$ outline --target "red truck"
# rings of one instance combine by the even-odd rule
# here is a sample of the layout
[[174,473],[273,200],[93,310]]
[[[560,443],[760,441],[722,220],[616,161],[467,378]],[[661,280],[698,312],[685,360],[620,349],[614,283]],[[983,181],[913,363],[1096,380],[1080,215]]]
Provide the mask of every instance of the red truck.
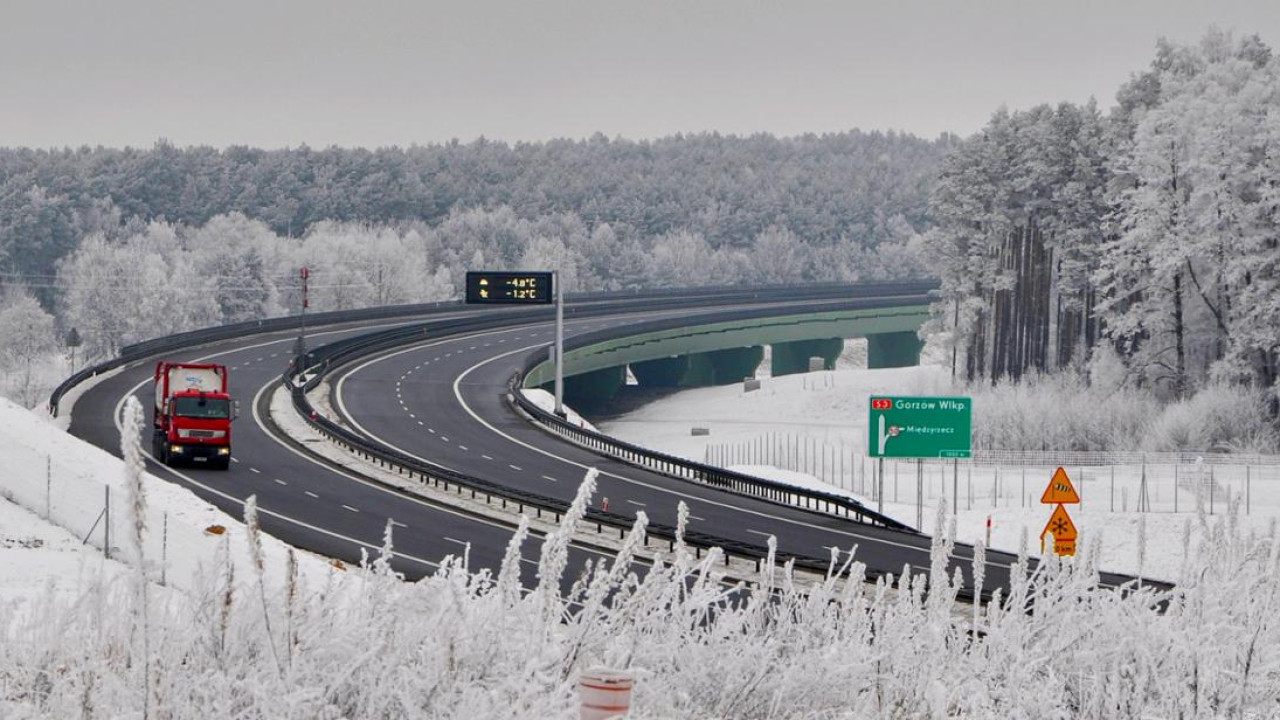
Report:
[[168,466],[180,461],[188,461],[224,470],[229,467],[231,458],[231,423],[234,419],[236,408],[228,392],[228,372],[225,366],[216,364],[174,363],[160,360],[154,372],[155,405],[154,411],[153,456]]

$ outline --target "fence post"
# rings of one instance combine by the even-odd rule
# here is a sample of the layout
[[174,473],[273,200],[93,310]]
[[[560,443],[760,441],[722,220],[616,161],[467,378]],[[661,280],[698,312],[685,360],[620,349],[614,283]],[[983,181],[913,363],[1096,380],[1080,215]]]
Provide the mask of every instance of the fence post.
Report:
[[104,534],[104,554],[107,559],[111,558],[110,545],[110,529],[111,525],[110,518],[110,486],[105,484],[105,500],[104,513],[105,517]]
[[45,520],[51,520],[51,456],[46,455],[46,509]]
[[1250,514],[1251,492],[1251,467],[1246,464],[1246,515]]
[[167,575],[167,528],[168,514],[166,510],[163,515],[162,532],[162,544],[161,571],[160,586],[166,585]]
[[1175,456],[1174,469],[1174,502],[1175,506],[1174,510],[1175,514],[1179,512],[1179,490],[1178,486],[1179,478],[1179,465],[1178,458]]

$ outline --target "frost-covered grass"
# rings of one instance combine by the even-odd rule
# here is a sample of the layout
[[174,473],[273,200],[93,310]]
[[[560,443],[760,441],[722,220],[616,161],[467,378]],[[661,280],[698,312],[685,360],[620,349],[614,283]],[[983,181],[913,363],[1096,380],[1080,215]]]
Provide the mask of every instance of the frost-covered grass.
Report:
[[[138,593],[136,578],[91,579],[77,598],[51,593],[30,612],[0,614],[0,716],[7,718],[139,717],[200,717],[273,718],[540,718],[573,716],[576,707],[575,682],[581,670],[598,667],[628,670],[638,678],[631,717],[835,718],[1028,717],[1218,717],[1273,713],[1280,703],[1280,624],[1273,619],[1280,592],[1280,541],[1241,532],[1233,517],[1201,518],[1204,540],[1189,550],[1178,590],[1162,594],[1141,587],[1125,593],[1095,589],[1096,554],[1091,547],[1075,563],[1049,563],[984,608],[954,613],[955,582],[943,570],[950,545],[936,540],[931,572],[870,586],[838,579],[862,576],[856,555],[840,554],[828,582],[801,593],[783,566],[764,582],[771,592],[742,593],[721,583],[715,553],[696,561],[680,546],[642,579],[628,571],[629,555],[592,567],[566,598],[556,591],[574,518],[572,512],[560,532],[544,540],[536,577],[520,577],[524,526],[514,535],[500,571],[473,573],[456,561],[416,584],[402,581],[382,561],[394,550],[390,528],[380,557],[312,585],[294,564],[237,563],[228,546],[191,593]],[[636,546],[644,531],[643,517],[632,530],[628,547]],[[594,486],[589,476],[577,502],[584,505]],[[246,520],[256,526],[251,503]]]
[[[578,673],[599,666],[631,672],[637,679],[632,718],[871,718],[1117,716],[1179,717],[1266,716],[1280,706],[1280,624],[1273,621],[1280,588],[1280,543],[1274,530],[1246,529],[1236,515],[1195,516],[1198,532],[1184,534],[1178,590],[1160,595],[1147,588],[1120,593],[1095,589],[1098,544],[1087,541],[1080,557],[1064,565],[1051,561],[982,609],[957,611],[952,601],[957,585],[944,572],[949,533],[938,533],[929,573],[866,585],[856,552],[835,555],[828,582],[798,590],[785,566],[766,576],[767,593],[725,583],[715,551],[698,560],[681,544],[641,578],[629,570],[646,525],[640,514],[619,559],[590,566],[564,598],[559,593],[569,539],[581,512],[569,512],[560,531],[543,540],[538,558],[520,558],[529,530],[517,529],[497,572],[473,572],[458,559],[417,583],[404,582],[382,560],[395,551],[390,527],[375,557],[356,568],[320,571],[304,553],[280,552],[258,529],[255,503],[247,503],[244,526],[232,522],[187,582],[162,589],[155,580],[155,503],[172,501],[138,473],[138,456],[123,464],[92,450],[82,471],[126,476],[122,539],[132,566],[85,565],[79,576],[0,599],[0,718],[550,718],[576,715]],[[33,447],[51,427],[9,423]],[[574,506],[581,511],[593,495],[593,477],[586,478]],[[27,541],[5,552],[46,553]],[[43,476],[43,464],[9,469]]]

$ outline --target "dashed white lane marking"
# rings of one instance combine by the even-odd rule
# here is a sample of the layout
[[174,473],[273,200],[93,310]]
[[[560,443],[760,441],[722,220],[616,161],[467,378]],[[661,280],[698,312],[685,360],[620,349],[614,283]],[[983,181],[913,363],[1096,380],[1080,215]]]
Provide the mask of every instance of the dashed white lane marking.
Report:
[[231,461],[235,463],[239,463],[240,461],[236,458],[233,456],[232,458],[231,456]]
[[428,428],[429,432],[433,434],[436,434],[436,431],[432,428]]
[[755,534],[760,535],[766,537],[772,537],[774,534],[750,529],[746,529],[746,532]]
[[486,454],[482,454],[482,458],[488,460],[492,461],[493,459],[492,457]]
[[447,442],[445,443],[449,442],[449,438],[446,436],[441,435],[440,437],[442,441]]
[[314,498],[318,499],[319,497],[316,493],[309,491],[304,491],[304,495],[305,494],[313,498]]
[[420,426],[424,426],[424,422],[420,420],[418,420],[417,423]]
[[468,450],[467,446],[463,445],[458,445],[459,449],[463,451],[468,451]]
[[342,507],[347,510],[349,511],[358,513],[360,511],[359,510],[355,508],[348,505],[343,504]]
[[389,521],[393,527],[407,528],[408,525],[398,522],[393,519]]
[[453,542],[465,546],[470,544],[470,543],[460,540],[445,536],[443,539],[447,541]]
[[416,419],[416,415],[412,413],[410,413],[409,416],[412,419]]
[[261,471],[256,468],[250,467],[252,468],[249,468],[250,471],[256,474],[261,474]]
[[278,353],[273,353],[269,356],[272,358],[276,358],[278,355]]
[[513,464],[509,464],[509,467],[514,470],[518,471],[522,471],[522,468]]
[[549,475],[543,475],[542,478],[544,480],[549,480],[552,482],[560,482],[560,481],[554,478]]
[[288,484],[287,482],[277,478],[272,480],[276,483],[283,486],[287,486]]
[[641,507],[646,507],[646,504],[644,503],[639,502],[631,500],[627,500],[628,503]]
[[705,521],[705,518],[690,514],[689,518],[694,520]]

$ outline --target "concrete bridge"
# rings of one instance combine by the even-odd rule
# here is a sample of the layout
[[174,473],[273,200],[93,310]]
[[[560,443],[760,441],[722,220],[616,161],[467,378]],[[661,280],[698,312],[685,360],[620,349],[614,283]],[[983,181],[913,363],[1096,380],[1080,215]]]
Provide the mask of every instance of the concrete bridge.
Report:
[[[654,330],[637,327],[638,332],[565,349],[565,399],[570,405],[608,402],[624,384],[628,366],[641,387],[697,387],[736,383],[754,375],[764,358],[764,346],[771,346],[771,374],[777,376],[810,371],[819,367],[832,370],[847,338],[867,338],[869,368],[905,367],[918,364],[922,345],[916,333],[929,315],[928,304],[893,307],[805,311],[791,308],[788,314],[709,322],[700,322]],[[524,379],[524,387],[550,386],[554,379],[554,366],[544,361],[531,369]]]

